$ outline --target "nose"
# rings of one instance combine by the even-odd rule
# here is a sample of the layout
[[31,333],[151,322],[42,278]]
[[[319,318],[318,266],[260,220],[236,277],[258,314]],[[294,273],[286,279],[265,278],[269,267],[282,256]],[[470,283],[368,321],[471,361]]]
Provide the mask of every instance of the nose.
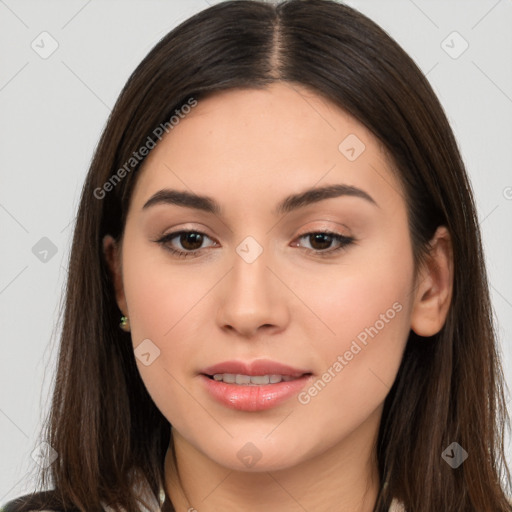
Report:
[[235,333],[239,336],[247,338],[257,337],[260,333],[268,335],[277,333],[285,329],[289,321],[289,310],[287,306],[286,288],[276,275],[276,271],[270,268],[266,252],[264,251],[254,262],[248,262],[236,253],[233,262],[233,267],[223,280],[217,291],[218,304],[217,317],[217,323],[221,329]]

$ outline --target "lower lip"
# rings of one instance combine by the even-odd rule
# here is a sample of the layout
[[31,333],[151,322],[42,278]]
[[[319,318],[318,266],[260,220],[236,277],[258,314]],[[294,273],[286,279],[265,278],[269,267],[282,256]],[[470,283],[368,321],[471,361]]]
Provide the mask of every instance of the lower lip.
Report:
[[288,382],[282,381],[280,383],[264,385],[246,385],[230,384],[214,380],[204,375],[200,375],[208,392],[220,403],[232,409],[243,411],[263,411],[277,406],[298,393],[306,384],[311,379],[312,375],[305,375],[297,379]]

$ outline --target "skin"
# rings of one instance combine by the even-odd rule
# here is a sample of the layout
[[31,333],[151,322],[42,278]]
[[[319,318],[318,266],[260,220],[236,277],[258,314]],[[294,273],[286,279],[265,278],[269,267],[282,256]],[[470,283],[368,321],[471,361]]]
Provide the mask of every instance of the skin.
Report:
[[[133,348],[148,338],[160,349],[160,355],[149,367],[136,360],[142,378],[155,403],[170,422],[181,481],[179,485],[169,451],[166,459],[166,485],[177,511],[260,511],[369,512],[373,508],[380,483],[375,458],[375,444],[384,401],[397,374],[410,329],[425,337],[440,331],[449,309],[453,276],[451,244],[447,229],[440,227],[433,238],[431,256],[415,277],[406,207],[401,187],[379,142],[365,127],[333,104],[301,86],[279,83],[262,90],[226,90],[201,101],[151,152],[145,161],[132,196],[123,238],[118,247],[110,235],[104,238],[104,247],[115,284],[117,302],[122,313],[129,316]],[[313,372],[316,381],[349,348],[353,340],[397,302],[402,308],[307,405],[299,402],[296,395],[275,408],[258,412],[235,411],[216,402],[202,387],[198,374],[204,367],[223,361],[267,358]],[[282,198],[310,187],[341,183],[361,188],[375,200],[377,206],[361,198],[345,196],[327,199],[278,217],[271,212]],[[222,216],[174,205],[162,204],[143,210],[142,206],[156,191],[168,187],[210,196],[222,205]],[[180,250],[197,247],[196,257],[178,258],[153,240],[181,228],[202,232],[208,235],[194,246],[181,244],[179,236],[167,245]],[[355,238],[356,242],[324,258],[319,253],[339,246],[336,240],[322,245],[303,234],[328,230]],[[235,250],[246,236],[252,236],[264,250],[250,265]],[[337,147],[351,133],[365,143],[365,150],[352,162]],[[250,441],[262,456],[254,466],[248,468],[236,455]]]

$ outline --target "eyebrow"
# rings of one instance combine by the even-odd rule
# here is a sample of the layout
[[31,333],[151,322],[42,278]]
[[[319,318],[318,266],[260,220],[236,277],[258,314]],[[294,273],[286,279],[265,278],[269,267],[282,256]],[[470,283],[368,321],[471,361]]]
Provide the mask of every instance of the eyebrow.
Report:
[[[296,194],[291,195],[287,197],[279,203],[272,213],[276,215],[282,215],[290,212],[327,199],[344,196],[358,197],[378,207],[377,203],[368,193],[363,190],[353,186],[342,184],[336,184],[317,188],[311,188]],[[157,192],[147,200],[143,207],[145,209],[158,204],[167,204],[174,205],[196,209],[217,215],[221,215],[221,208],[220,204],[210,197],[185,191],[180,191],[166,188]]]

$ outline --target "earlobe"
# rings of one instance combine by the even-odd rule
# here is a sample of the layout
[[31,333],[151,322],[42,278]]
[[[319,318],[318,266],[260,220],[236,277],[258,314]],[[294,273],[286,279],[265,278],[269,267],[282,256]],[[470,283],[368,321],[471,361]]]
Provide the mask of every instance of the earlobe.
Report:
[[127,315],[127,310],[123,284],[119,248],[114,238],[110,235],[106,235],[103,239],[103,253],[109,269],[115,292],[116,300],[119,308],[123,315]]
[[445,226],[440,225],[430,243],[430,250],[421,269],[415,294],[414,306],[411,316],[411,329],[417,334],[424,337],[432,336],[440,331],[445,323],[451,302],[453,287],[453,252],[450,234]]

